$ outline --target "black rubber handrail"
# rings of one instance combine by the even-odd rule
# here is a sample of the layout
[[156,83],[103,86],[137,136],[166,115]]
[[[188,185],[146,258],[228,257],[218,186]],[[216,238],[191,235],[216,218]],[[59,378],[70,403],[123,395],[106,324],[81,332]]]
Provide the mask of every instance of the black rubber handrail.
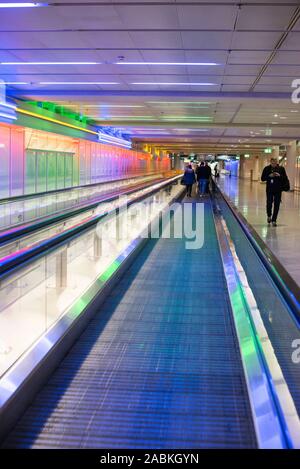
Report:
[[215,181],[213,181],[214,188],[217,188],[217,190],[231,211],[249,240],[252,246],[255,250],[284,299],[290,308],[298,324],[300,323],[300,287],[290,275],[285,268],[246,219],[232,203],[230,199],[223,193]]
[[[45,255],[45,253],[53,250],[68,242],[97,224],[102,219],[106,216],[108,216],[114,212],[115,208],[102,214],[96,215],[92,218],[66,230],[65,231],[54,236],[33,247],[18,253],[14,257],[13,253],[10,258],[0,263],[0,281],[12,273],[21,268],[28,263],[38,259],[41,255]],[[163,182],[159,188],[155,188],[146,193],[139,196],[135,200],[128,201],[127,206],[134,204],[148,197],[170,185],[174,184],[174,179]],[[180,175],[176,177],[179,179],[183,175]],[[123,209],[120,206],[117,211]]]

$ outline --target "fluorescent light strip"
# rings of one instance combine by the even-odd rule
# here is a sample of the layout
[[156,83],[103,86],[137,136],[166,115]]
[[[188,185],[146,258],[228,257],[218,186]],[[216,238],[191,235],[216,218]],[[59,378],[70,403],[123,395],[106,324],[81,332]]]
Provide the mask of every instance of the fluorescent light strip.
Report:
[[0,3],[0,8],[20,8],[37,7],[48,6],[48,4],[46,3],[40,3],[32,2],[30,3]]
[[17,106],[16,108],[16,105],[11,104],[4,102],[0,102],[0,106],[2,106],[10,108],[14,110],[16,110]]
[[143,117],[125,116],[114,116],[112,117],[105,118],[99,117],[97,117],[96,120],[101,121],[119,120],[124,120],[122,119],[129,120],[141,120],[154,121],[158,120],[150,117]]
[[0,65],[96,65],[102,63],[100,62],[0,62]]
[[218,84],[214,83],[204,83],[206,82],[200,83],[202,82],[196,83],[185,83],[165,82],[133,82],[132,85],[150,85],[161,86],[159,85],[166,86],[218,86]]
[[40,85],[119,85],[119,83],[115,82],[39,82]]
[[6,119],[12,120],[16,120],[17,118],[16,116],[7,114],[5,113],[0,112],[0,118],[2,117]]
[[152,116],[146,115],[115,115],[117,116],[103,117],[99,116],[100,119],[107,119],[109,120],[111,118],[142,118],[140,119],[147,118],[153,118]]
[[208,129],[201,129],[203,128],[195,129],[179,128],[175,129],[173,129],[171,130],[178,131],[186,131],[191,132],[189,131],[202,132],[207,132],[210,130]]
[[170,120],[170,119],[183,120],[191,120],[208,121],[212,121],[212,118],[210,117],[192,116],[161,116],[161,119],[165,119]]
[[98,138],[100,142],[108,143],[112,144],[116,144],[127,148],[131,148],[131,142],[121,138],[116,137],[100,132],[98,134]]
[[189,102],[177,101],[179,102],[173,101],[146,101],[146,103],[155,104],[216,104],[213,102],[197,102],[195,101]]
[[[182,106],[185,107],[189,109],[209,109],[209,106],[197,105],[198,104],[194,105],[186,105]],[[181,107],[179,106],[177,105],[177,107]]]
[[178,66],[215,66],[219,65],[219,64],[211,62],[162,62],[126,62],[120,61],[115,63],[115,64],[120,65],[157,65]]
[[104,139],[99,140],[100,143],[106,144],[117,145],[123,147],[127,149],[131,149],[131,145],[121,144],[122,143],[111,142],[110,140]]
[[121,108],[142,108],[145,106],[139,105],[126,105],[108,104],[100,104],[98,105],[83,105],[82,108],[96,108],[100,107]]
[[0,82],[0,86],[1,88],[1,84],[8,85],[27,85],[30,83],[24,82]]

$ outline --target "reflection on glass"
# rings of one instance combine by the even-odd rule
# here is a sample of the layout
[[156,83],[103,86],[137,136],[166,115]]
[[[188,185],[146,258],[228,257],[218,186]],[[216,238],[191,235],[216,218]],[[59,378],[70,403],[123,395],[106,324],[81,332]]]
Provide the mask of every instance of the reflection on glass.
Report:
[[[90,285],[108,269],[136,236],[144,230],[146,221],[144,214],[137,218],[131,211],[132,219],[125,237],[115,237],[107,236],[99,237],[99,225],[74,239],[70,242],[14,273],[1,282],[0,287],[0,377],[26,351],[30,348],[39,337],[44,333],[80,298]],[[154,197],[166,206],[182,189],[179,184],[170,186],[167,191],[162,190]],[[156,210],[152,203],[151,217],[154,217],[161,205]],[[104,219],[103,223],[107,223],[110,230],[110,219]],[[153,196],[148,196],[149,204],[154,200]],[[118,202],[113,202],[108,209],[116,206]],[[131,195],[129,199],[135,197]]]

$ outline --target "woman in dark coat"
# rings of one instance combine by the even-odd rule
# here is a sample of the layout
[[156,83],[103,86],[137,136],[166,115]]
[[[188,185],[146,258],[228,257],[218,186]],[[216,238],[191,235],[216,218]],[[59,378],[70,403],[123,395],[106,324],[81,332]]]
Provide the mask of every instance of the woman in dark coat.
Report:
[[186,168],[183,177],[183,182],[186,186],[187,192],[187,197],[191,197],[191,194],[193,185],[196,181],[195,173],[190,163]]

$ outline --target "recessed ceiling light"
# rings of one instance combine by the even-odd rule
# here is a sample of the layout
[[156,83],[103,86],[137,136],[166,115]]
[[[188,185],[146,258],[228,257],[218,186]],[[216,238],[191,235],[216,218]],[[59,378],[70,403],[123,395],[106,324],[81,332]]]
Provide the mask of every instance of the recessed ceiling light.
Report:
[[274,117],[277,118],[278,116],[278,114],[274,114]]

